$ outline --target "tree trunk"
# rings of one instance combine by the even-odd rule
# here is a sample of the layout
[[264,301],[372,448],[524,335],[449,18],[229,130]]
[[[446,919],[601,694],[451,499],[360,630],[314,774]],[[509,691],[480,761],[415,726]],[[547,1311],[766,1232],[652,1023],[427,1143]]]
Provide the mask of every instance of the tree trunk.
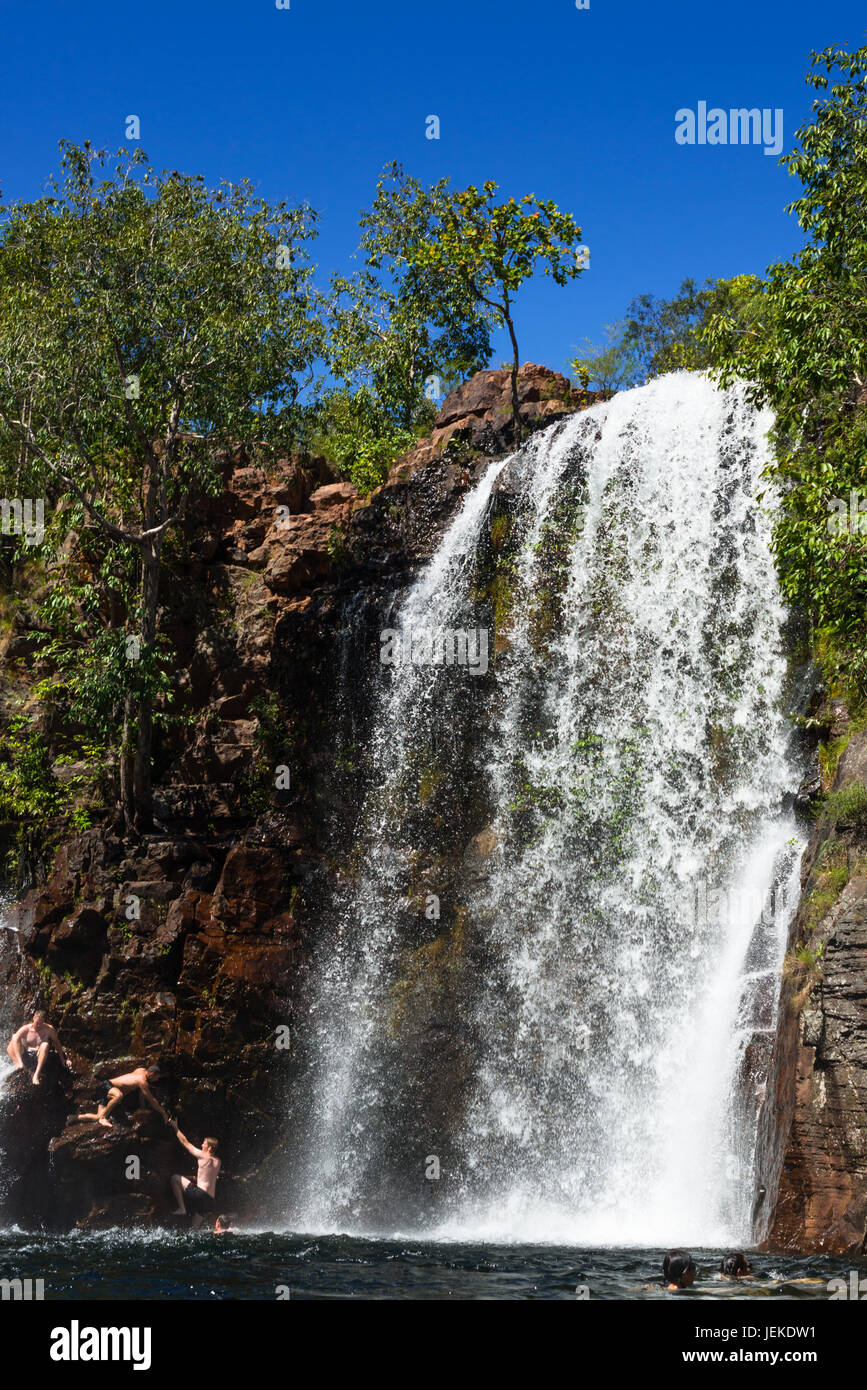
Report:
[[127,693],[124,701],[123,724],[119,762],[120,784],[120,799],[125,829],[129,833],[133,833],[135,826],[135,802],[133,786],[133,763],[132,734],[134,723],[134,699],[131,693]]
[[512,320],[509,314],[507,304],[503,314],[510,336],[513,352],[513,359],[511,373],[511,387],[513,422],[513,431],[514,441],[516,445],[520,443],[521,430],[520,423],[518,388],[519,354],[517,341]]

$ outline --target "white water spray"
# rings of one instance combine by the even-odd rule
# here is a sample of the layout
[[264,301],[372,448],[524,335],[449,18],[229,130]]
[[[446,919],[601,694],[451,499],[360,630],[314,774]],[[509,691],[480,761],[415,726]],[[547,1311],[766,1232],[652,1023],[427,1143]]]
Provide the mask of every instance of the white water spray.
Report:
[[[493,854],[465,906],[482,966],[461,1002],[474,1065],[455,1124],[455,1173],[447,1213],[433,1212],[428,1233],[461,1238],[621,1244],[746,1241],[757,1175],[754,1170],[756,1040],[773,1035],[777,981],[793,899],[798,846],[781,798],[792,782],[783,700],[782,605],[757,494],[771,419],[751,410],[740,387],[722,393],[701,377],[679,373],[623,394],[537,437],[508,465],[516,495],[509,602],[500,613],[497,664],[479,737]],[[394,1044],[393,999],[405,958],[394,900],[403,890],[420,750],[455,712],[444,698],[444,681],[467,681],[467,672],[406,668],[383,696],[375,734],[373,784],[358,827],[365,863],[343,899],[340,930],[321,960],[314,1018],[317,1058],[304,1183],[293,1223],[308,1229],[382,1229],[383,1176],[396,1140],[388,1100],[429,1062]],[[468,501],[398,613],[397,626],[449,627],[468,621],[476,595],[474,567],[500,465],[493,465]]]

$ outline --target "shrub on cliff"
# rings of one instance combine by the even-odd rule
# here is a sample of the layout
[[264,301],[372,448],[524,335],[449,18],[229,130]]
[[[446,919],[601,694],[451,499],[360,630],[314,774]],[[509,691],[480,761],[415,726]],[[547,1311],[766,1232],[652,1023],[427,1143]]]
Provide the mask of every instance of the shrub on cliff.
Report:
[[365,495],[383,482],[392,463],[416,443],[418,435],[411,429],[395,425],[384,412],[372,392],[365,386],[356,391],[336,390],[326,396],[320,406],[318,429],[311,446],[314,452],[323,454],[342,476],[353,483]]

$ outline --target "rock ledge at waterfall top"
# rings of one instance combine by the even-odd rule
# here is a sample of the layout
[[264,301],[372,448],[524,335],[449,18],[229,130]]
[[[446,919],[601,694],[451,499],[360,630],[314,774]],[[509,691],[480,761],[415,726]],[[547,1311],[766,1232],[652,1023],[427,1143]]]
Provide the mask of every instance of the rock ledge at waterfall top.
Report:
[[[135,843],[125,840],[113,813],[71,840],[49,835],[26,842],[20,859],[21,894],[8,919],[18,934],[0,933],[0,986],[12,1022],[43,1006],[60,1031],[75,1077],[69,1096],[53,1082],[36,1092],[24,1077],[14,1077],[0,1119],[11,1134],[0,1201],[4,1216],[26,1226],[85,1227],[160,1221],[168,1215],[168,1176],[191,1166],[171,1134],[148,1111],[126,1114],[110,1132],[74,1119],[93,1107],[99,1081],[138,1062],[161,1060],[167,1071],[158,1096],[194,1141],[213,1132],[223,1145],[224,1172],[218,1205],[253,1215],[267,1208],[286,1126],[283,1097],[302,1056],[275,1045],[279,1028],[295,1039],[297,991],[308,967],[319,901],[340,868],[326,854],[320,827],[345,813],[354,775],[351,765],[335,768],[330,737],[346,642],[357,641],[352,660],[376,659],[383,615],[438,540],[490,456],[508,450],[511,438],[509,372],[483,372],[447,397],[432,435],[395,466],[386,484],[364,500],[321,459],[279,460],[266,470],[239,450],[226,459],[226,490],[218,498],[193,500],[162,593],[161,626],[175,650],[172,676],[185,720],[161,732],[155,749],[155,830]],[[34,612],[24,602],[0,642],[0,723],[43,671],[29,660],[37,630]],[[593,402],[592,394],[572,391],[565,377],[529,364],[520,376],[522,425],[530,429]],[[274,791],[273,768],[284,761],[292,766],[291,789]],[[127,1180],[124,1164],[130,1153],[141,1157],[141,1181]],[[125,909],[134,897],[140,914],[130,920]]]
[[[396,462],[389,476],[389,482],[405,480],[417,469],[437,458],[450,442],[459,442],[493,455],[507,451],[513,444],[511,374],[507,369],[482,371],[454,389],[444,400],[430,436]],[[522,364],[518,374],[518,395],[521,424],[524,430],[536,428],[595,403],[598,394],[573,387],[564,375],[535,364]]]

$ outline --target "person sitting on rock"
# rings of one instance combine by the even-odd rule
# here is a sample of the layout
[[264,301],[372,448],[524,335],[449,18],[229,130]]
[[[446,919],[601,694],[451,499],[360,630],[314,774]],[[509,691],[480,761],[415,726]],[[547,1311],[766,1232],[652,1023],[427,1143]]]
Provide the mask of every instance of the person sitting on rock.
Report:
[[47,1022],[44,1011],[38,1010],[34,1013],[32,1021],[24,1025],[14,1034],[7,1047],[7,1052],[17,1069],[32,1069],[34,1073],[32,1080],[34,1085],[40,1085],[44,1066],[51,1050],[55,1049],[63,1067],[68,1069],[68,1065],[58,1036],[54,1028]]
[[181,1216],[190,1214],[192,1218],[191,1227],[196,1230],[200,1228],[204,1216],[216,1210],[215,1191],[222,1162],[217,1156],[219,1146],[217,1139],[206,1137],[202,1142],[202,1149],[196,1149],[174,1123],[173,1127],[179,1141],[190,1154],[197,1159],[197,1176],[196,1181],[178,1174],[171,1176],[171,1187],[178,1205],[173,1215]]
[[158,1066],[153,1065],[147,1068],[141,1066],[130,1072],[101,1083],[102,1095],[97,1112],[79,1114],[78,1120],[95,1120],[103,1127],[113,1127],[108,1115],[126,1098],[138,1089],[140,1100],[152,1107],[168,1125],[173,1123],[150,1089],[150,1083],[158,1081],[161,1074]]

